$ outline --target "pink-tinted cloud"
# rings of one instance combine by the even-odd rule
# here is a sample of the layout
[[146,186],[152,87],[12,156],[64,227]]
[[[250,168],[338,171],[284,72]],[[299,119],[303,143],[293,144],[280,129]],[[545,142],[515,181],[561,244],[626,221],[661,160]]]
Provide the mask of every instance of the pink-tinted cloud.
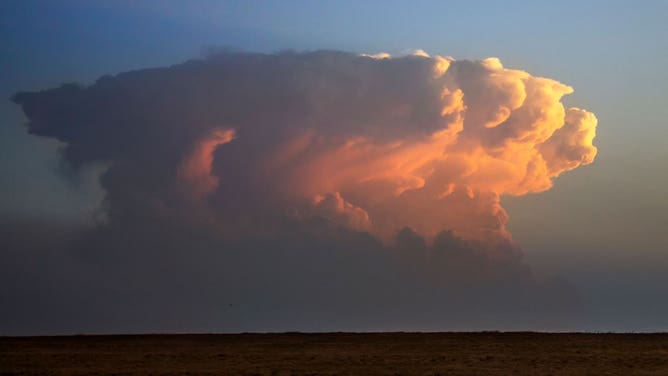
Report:
[[183,159],[177,168],[177,172],[178,178],[182,180],[186,186],[187,191],[197,196],[205,195],[215,190],[218,186],[219,182],[219,178],[211,174],[211,169],[214,156],[213,155],[216,148],[233,140],[235,131],[227,129],[214,129],[210,134],[197,143],[193,151]]

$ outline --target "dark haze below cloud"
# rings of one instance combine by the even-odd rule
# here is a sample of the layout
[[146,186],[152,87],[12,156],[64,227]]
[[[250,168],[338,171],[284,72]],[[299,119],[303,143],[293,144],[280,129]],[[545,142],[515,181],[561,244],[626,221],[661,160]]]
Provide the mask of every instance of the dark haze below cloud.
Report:
[[429,247],[419,235],[408,229],[398,233],[395,246],[386,246],[369,234],[334,226],[325,219],[314,219],[306,223],[291,223],[275,235],[227,239],[206,228],[180,223],[160,221],[107,225],[80,233],[51,224],[2,224],[2,245],[2,329],[2,334],[28,334],[199,331],[213,332],[280,331],[473,330],[477,329],[536,330],[569,329],[578,322],[579,309],[578,296],[567,284],[557,280],[537,281],[518,258],[501,265],[486,256],[481,244],[467,242],[447,232],[441,233]]

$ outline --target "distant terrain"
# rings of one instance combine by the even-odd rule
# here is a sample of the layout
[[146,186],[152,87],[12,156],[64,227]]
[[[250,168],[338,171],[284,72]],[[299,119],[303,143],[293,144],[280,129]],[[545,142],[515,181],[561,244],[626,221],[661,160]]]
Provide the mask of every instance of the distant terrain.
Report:
[[0,375],[92,375],[99,374],[136,375],[207,375],[219,374],[226,375],[668,375],[668,334],[564,334],[483,332],[479,333],[336,333],[310,334],[296,333],[274,334],[150,335],[71,336],[53,337],[0,337]]

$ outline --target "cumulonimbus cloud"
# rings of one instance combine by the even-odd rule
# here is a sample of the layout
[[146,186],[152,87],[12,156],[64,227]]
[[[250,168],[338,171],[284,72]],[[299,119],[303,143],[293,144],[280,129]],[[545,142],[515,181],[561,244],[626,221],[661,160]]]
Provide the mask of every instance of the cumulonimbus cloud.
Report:
[[[101,159],[113,163],[104,181],[112,206],[119,195],[126,194],[170,208],[179,199],[172,188],[188,186],[190,191],[181,194],[201,196],[222,224],[287,214],[303,217],[318,215],[387,239],[406,226],[429,238],[446,229],[462,237],[486,240],[509,236],[504,225],[508,216],[498,201],[501,195],[518,195],[550,189],[553,179],[563,172],[593,161],[597,148],[592,145],[597,121],[592,113],[576,108],[565,109],[560,100],[573,89],[552,79],[536,77],[522,71],[504,68],[497,58],[466,62],[424,53],[395,58],[384,55],[371,56],[334,52],[269,54],[226,53],[168,68],[139,71],[102,78],[90,87],[67,86],[43,92],[18,94],[14,100],[24,106],[31,133],[55,137],[67,143],[66,157],[77,164]],[[128,179],[121,187],[110,182]]]
[[[326,316],[341,311],[346,302],[375,312],[404,299],[424,312],[435,312],[429,320],[436,323],[444,312],[457,312],[463,319],[479,313],[485,323],[483,309],[504,311],[511,322],[518,313],[552,314],[574,302],[570,293],[535,282],[505,226],[508,216],[499,200],[504,195],[522,195],[549,189],[557,175],[594,161],[596,117],[582,108],[565,108],[560,99],[573,91],[569,86],[519,70],[505,69],[497,58],[469,61],[420,53],[400,57],[323,51],[268,54],[225,52],[165,68],[149,69],[102,77],[89,87],[70,84],[48,90],[14,95],[28,117],[28,132],[64,142],[63,157],[75,166],[101,161],[110,166],[99,179],[106,193],[104,208],[107,220],[73,243],[74,255],[98,254],[97,260],[119,259],[125,262],[99,262],[125,270],[134,291],[154,264],[169,263],[193,266],[192,291],[216,293],[269,304],[271,312],[287,312],[307,300],[313,310],[327,309]],[[322,302],[313,286],[323,285],[332,301]],[[340,284],[320,278],[346,275]],[[261,279],[250,283],[246,274],[253,272]],[[192,258],[207,258],[194,267]],[[111,281],[120,271],[108,270]],[[185,283],[171,290],[183,291]]]

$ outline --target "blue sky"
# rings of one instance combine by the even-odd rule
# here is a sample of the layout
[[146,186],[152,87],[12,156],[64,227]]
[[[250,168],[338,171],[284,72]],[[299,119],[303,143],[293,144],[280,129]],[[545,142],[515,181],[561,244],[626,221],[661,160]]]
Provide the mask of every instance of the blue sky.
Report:
[[[612,310],[619,300],[636,303],[610,319],[610,327],[633,327],[629,318],[646,316],[646,327],[668,329],[668,323],[659,316],[668,312],[668,303],[661,302],[668,292],[668,236],[665,227],[668,222],[667,126],[668,50],[668,2],[662,1],[560,1],[408,1],[111,1],[26,1],[0,2],[0,97],[7,98],[19,90],[37,90],[68,82],[91,82],[100,76],[140,68],[170,65],[201,56],[208,48],[222,46],[254,51],[334,49],[357,52],[402,54],[415,48],[464,60],[498,56],[506,67],[522,69],[534,75],[551,77],[574,87],[576,92],[565,99],[566,105],[578,104],[596,114],[600,122],[595,142],[600,151],[595,163],[560,177],[552,190],[533,196],[503,199],[510,216],[509,228],[524,250],[528,261],[537,271],[560,274],[593,296],[600,311]],[[0,105],[0,168],[2,172],[0,207],[4,217],[56,218],[76,221],[84,219],[102,195],[92,174],[74,174],[58,160],[56,143],[28,136],[19,124],[24,120],[19,108],[6,99]]]

